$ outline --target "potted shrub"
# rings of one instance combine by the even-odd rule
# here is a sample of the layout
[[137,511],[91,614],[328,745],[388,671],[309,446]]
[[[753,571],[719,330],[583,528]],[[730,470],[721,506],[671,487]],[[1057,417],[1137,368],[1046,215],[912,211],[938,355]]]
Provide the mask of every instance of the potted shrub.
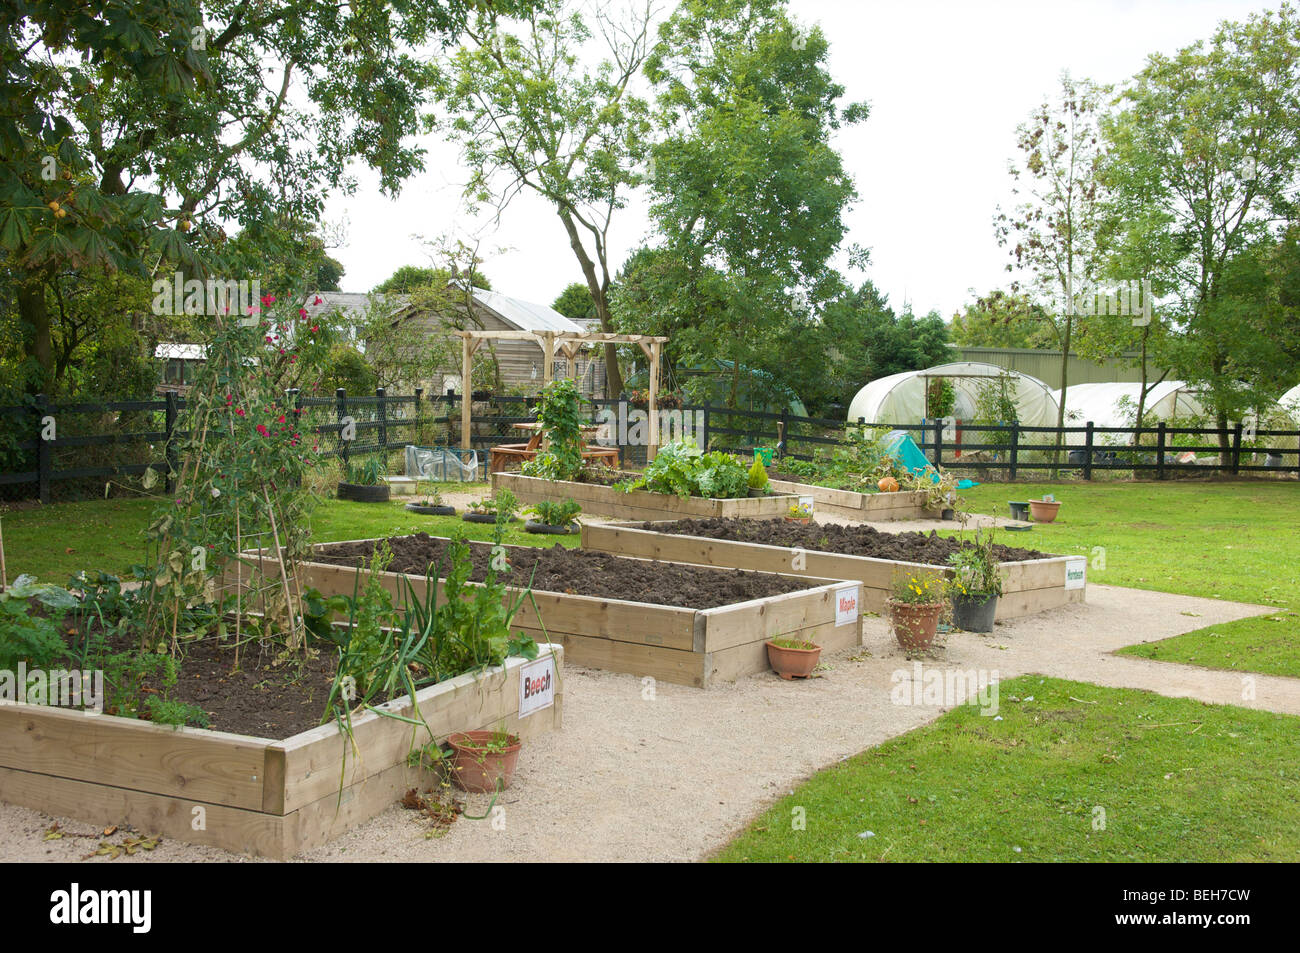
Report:
[[468,504],[467,510],[462,515],[462,520],[470,522],[492,524],[500,522],[505,523],[519,521],[515,514],[519,507],[517,498],[509,489],[500,489],[494,496]]
[[749,497],[758,497],[766,495],[769,490],[770,478],[759,454],[756,452],[747,476],[748,492]]
[[525,531],[540,534],[572,534],[578,532],[580,528],[576,518],[581,512],[581,505],[570,498],[560,502],[545,501],[535,504],[526,511],[536,516],[535,520],[530,519],[525,524]]
[[381,481],[386,469],[386,463],[382,456],[374,456],[359,465],[349,461],[346,466],[345,479],[337,485],[337,498],[341,500],[349,500],[361,502],[387,502],[390,497],[390,487]]
[[1055,520],[1061,504],[1050,497],[1042,499],[1028,501],[1030,514],[1034,522],[1050,523]]
[[992,632],[998,599],[1002,591],[1002,578],[998,563],[993,554],[993,541],[994,533],[991,528],[986,536],[977,527],[974,541],[949,557],[949,563],[954,567],[955,577],[949,584],[953,609],[953,622],[957,627],[969,632]]
[[472,730],[450,734],[448,744],[453,750],[450,767],[453,781],[464,790],[473,793],[494,793],[508,788],[516,766],[521,746],[520,738],[501,730]]
[[775,672],[783,679],[806,678],[812,674],[819,660],[821,647],[812,642],[788,637],[778,637],[767,641],[766,645],[769,662]]
[[445,505],[439,491],[435,488],[430,488],[430,491],[426,493],[417,501],[405,504],[405,509],[409,511],[429,515],[442,515],[446,516],[455,515],[456,511],[454,507]]
[[800,503],[796,502],[789,507],[788,514],[784,517],[785,521],[806,524],[811,523],[812,513],[809,508]]
[[924,651],[931,647],[937,632],[938,621],[946,607],[946,583],[942,576],[928,572],[897,574],[894,579],[892,596],[886,603],[892,620],[894,633],[901,647],[907,651]]

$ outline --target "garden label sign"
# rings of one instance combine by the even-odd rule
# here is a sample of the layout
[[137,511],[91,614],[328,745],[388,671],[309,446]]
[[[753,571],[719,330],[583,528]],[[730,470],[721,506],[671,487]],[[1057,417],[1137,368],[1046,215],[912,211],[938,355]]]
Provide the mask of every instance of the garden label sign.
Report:
[[1067,560],[1065,565],[1066,573],[1064,588],[1068,590],[1081,589],[1085,587],[1086,575],[1086,557],[1075,557]]
[[520,667],[520,691],[518,716],[522,718],[552,706],[555,697],[556,674],[554,657],[548,654]]
[[840,588],[835,591],[836,603],[836,627],[854,623],[858,620],[859,614],[860,588],[856,585]]
[[809,495],[799,497],[798,505],[800,509],[810,515],[814,512],[815,500],[814,496]]

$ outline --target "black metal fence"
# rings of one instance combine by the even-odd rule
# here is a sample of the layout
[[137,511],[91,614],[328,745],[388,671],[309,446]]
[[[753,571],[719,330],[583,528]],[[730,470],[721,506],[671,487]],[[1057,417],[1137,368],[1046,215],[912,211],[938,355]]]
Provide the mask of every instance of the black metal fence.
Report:
[[[1300,431],[1171,427],[1164,424],[1138,428],[1099,427],[1091,423],[1061,428],[1002,424],[965,424],[946,432],[942,421],[900,425],[857,420],[853,427],[907,430],[930,461],[950,469],[1015,480],[1022,471],[1065,471],[1089,481],[1099,470],[1153,474],[1158,479],[1189,473],[1300,473]],[[179,444],[187,437],[186,400],[174,394],[157,400],[59,404],[40,396],[21,406],[0,406],[0,499],[68,499],[102,494],[105,481],[144,473],[150,467],[166,475],[175,470]],[[333,397],[305,397],[292,390],[286,395],[307,432],[315,435],[316,445],[345,464],[364,455],[393,452],[408,444],[461,446],[459,394],[388,396],[381,388],[372,396],[350,396],[340,389]],[[704,447],[751,454],[760,446],[802,461],[828,455],[847,442],[845,421],[703,405],[661,408],[660,444],[685,433]],[[519,442],[528,436],[514,425],[535,420],[536,397],[472,395],[470,447],[481,451],[504,442]],[[609,423],[624,466],[644,462],[648,436],[644,406],[617,399],[593,399],[584,404],[591,423]]]

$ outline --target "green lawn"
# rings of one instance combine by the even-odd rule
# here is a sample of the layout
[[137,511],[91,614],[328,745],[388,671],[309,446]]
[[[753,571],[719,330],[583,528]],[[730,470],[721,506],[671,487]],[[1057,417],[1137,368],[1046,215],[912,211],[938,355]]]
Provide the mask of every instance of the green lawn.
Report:
[[[23,572],[32,573],[42,580],[62,584],[80,570],[103,570],[121,576],[129,573],[130,565],[144,561],[143,534],[158,501],[138,499],[134,500],[97,500],[18,510],[0,516],[9,578]],[[459,528],[470,539],[491,539],[491,525],[468,523],[457,517],[428,516],[406,512],[400,503],[374,504],[329,500],[321,502],[313,516],[313,538],[320,542],[396,535],[422,531],[444,536]],[[519,524],[508,531],[506,543],[578,546],[578,536],[543,536],[525,533]],[[455,484],[454,490],[468,489],[464,484]],[[454,487],[442,486],[444,492]]]
[[[716,859],[727,861],[1292,861],[1300,861],[1300,758],[1295,755],[1300,718],[1030,675],[1000,683],[1000,722],[972,707],[954,709],[932,723],[821,772],[750,824]],[[806,829],[795,829],[800,807]]]
[[1300,486],[1293,482],[1187,483],[1107,483],[986,484],[964,492],[971,512],[1006,516],[1008,499],[1027,500],[1050,492],[1063,503],[1056,523],[1036,525],[1028,534],[999,533],[1000,542],[1089,558],[1089,581],[1115,585],[1277,606],[1279,612],[1198,630],[1174,638],[1131,646],[1123,653],[1206,666],[1300,677],[1300,514]]

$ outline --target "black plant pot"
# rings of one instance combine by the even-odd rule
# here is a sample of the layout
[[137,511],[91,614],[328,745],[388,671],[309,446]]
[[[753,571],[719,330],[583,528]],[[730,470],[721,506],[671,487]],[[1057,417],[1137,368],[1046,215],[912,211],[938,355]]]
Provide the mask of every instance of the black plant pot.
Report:
[[377,485],[364,485],[341,482],[337,486],[337,498],[341,500],[347,500],[359,502],[387,502],[390,498],[390,488],[387,484]]
[[547,524],[532,520],[528,520],[525,524],[524,528],[526,532],[538,534],[571,535],[580,532],[580,528],[578,524],[574,523],[567,526],[556,526],[551,524]]
[[970,632],[992,632],[998,597],[994,595],[970,595],[954,594],[953,599],[953,623],[960,629]]
[[404,506],[407,511],[427,515],[451,516],[455,515],[456,511],[454,507],[446,505],[426,505],[414,503],[409,503]]

